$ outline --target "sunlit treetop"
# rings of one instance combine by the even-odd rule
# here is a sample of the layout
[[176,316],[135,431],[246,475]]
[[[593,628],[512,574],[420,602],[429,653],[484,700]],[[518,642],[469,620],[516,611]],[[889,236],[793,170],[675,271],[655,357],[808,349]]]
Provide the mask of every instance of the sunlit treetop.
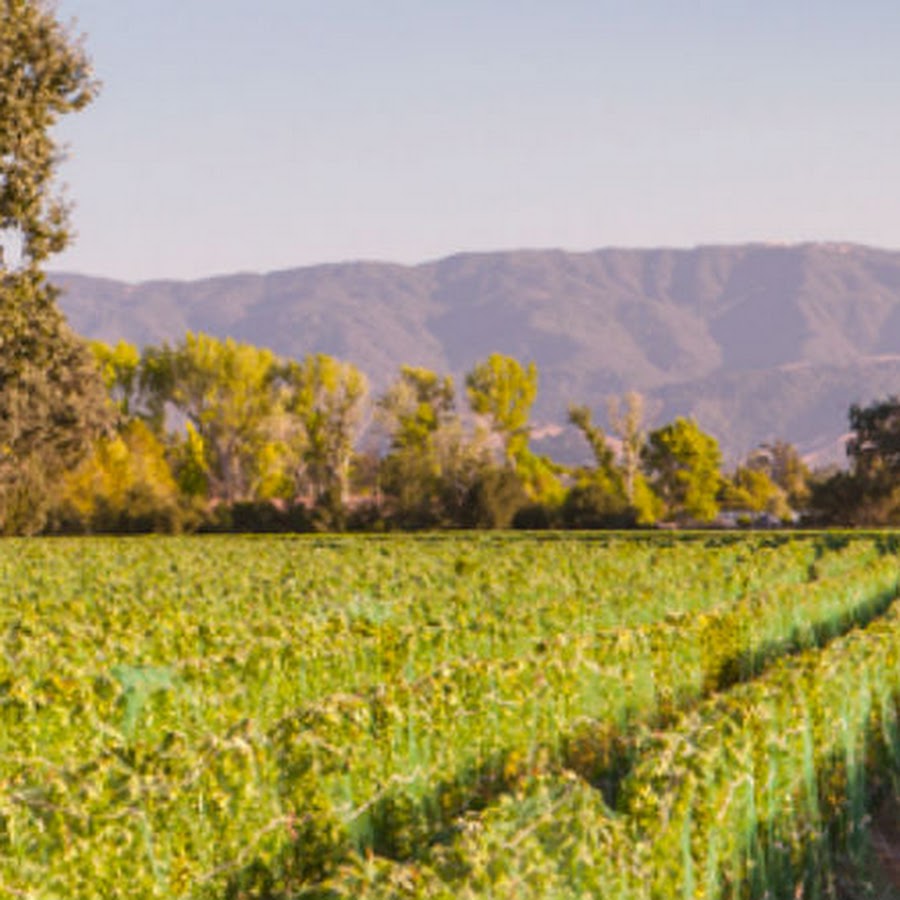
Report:
[[83,46],[55,16],[51,5],[41,0],[0,0],[0,183],[0,265],[9,270],[35,268],[51,254],[61,251],[69,241],[67,205],[51,190],[54,172],[63,154],[51,130],[61,116],[85,107],[95,96],[99,86]]

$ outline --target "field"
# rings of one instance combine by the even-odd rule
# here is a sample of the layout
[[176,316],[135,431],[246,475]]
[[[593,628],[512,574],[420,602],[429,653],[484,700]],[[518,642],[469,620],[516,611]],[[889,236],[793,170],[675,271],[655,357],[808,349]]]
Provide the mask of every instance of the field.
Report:
[[2,542],[0,551],[0,898],[319,898],[722,898],[895,896],[876,854],[888,852],[900,768],[900,541],[890,534],[652,535],[88,539]]

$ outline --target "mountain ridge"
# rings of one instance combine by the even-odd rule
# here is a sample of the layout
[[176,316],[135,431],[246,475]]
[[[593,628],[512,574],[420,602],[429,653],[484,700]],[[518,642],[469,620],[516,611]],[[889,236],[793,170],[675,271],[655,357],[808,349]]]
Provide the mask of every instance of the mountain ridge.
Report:
[[606,396],[634,388],[645,393],[657,411],[653,424],[688,414],[717,437],[732,460],[766,439],[787,438],[807,452],[834,450],[846,426],[848,405],[900,391],[900,252],[847,243],[831,243],[708,245],[687,249],[514,250],[457,254],[417,264],[353,261],[181,281],[163,278],[134,284],[65,272],[50,276],[64,291],[60,303],[74,329],[87,337],[113,341],[124,338],[140,345],[178,339],[189,329],[256,343],[290,358],[321,351],[354,362],[370,376],[375,392],[384,389],[402,363],[425,366],[460,379],[475,362],[494,351],[537,362],[542,381],[533,419],[540,427],[563,423],[568,403],[587,403],[604,422]]

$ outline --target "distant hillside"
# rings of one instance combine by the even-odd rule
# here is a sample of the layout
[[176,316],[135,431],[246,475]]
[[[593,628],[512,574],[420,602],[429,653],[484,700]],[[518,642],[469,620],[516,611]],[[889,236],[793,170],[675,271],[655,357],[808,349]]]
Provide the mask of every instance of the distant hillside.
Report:
[[[315,266],[260,275],[239,274],[189,282],[155,281],[135,285],[60,272],[53,278],[65,291],[61,303],[74,329],[87,336],[112,341],[122,338],[141,344],[179,339],[188,329],[253,342],[292,358],[320,350],[354,362],[367,372],[377,391],[389,382],[402,361],[451,373],[458,379],[478,360],[495,350],[538,363],[541,381],[534,418],[542,427],[563,423],[569,402],[589,403],[604,422],[606,396],[634,388],[650,395],[658,424],[680,414],[693,416],[719,439],[729,457],[741,455],[761,441],[782,436],[809,452],[838,450],[849,404],[900,391],[900,253],[847,244],[809,244],[794,246],[751,245],[649,250],[606,249],[579,254],[555,250],[464,254],[415,266],[362,262]],[[553,439],[564,455],[582,452],[570,434]]]

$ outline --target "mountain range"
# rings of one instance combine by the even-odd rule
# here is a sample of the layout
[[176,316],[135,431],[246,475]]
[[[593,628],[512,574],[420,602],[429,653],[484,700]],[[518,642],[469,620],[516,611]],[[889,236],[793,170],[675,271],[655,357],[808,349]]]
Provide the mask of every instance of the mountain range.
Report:
[[411,266],[378,262],[351,262],[305,267],[263,274],[233,274],[191,281],[158,280],[134,284],[68,273],[51,276],[63,290],[60,304],[73,328],[82,335],[111,342],[123,338],[140,345],[179,340],[188,329],[254,343],[289,358],[322,351],[353,362],[368,374],[375,393],[385,388],[403,362],[452,374],[461,386],[464,373],[494,350],[536,363],[541,377],[532,419],[542,447],[561,459],[585,453],[571,430],[564,428],[568,403],[586,403],[604,423],[607,398],[635,388],[647,396],[651,427],[687,414],[719,439],[727,459],[734,461],[760,443],[778,438],[791,441],[812,458],[838,460],[850,405],[900,392],[900,253],[852,244],[813,243],[796,245],[703,246],[692,249],[605,249],[578,253],[550,250],[468,253]]

